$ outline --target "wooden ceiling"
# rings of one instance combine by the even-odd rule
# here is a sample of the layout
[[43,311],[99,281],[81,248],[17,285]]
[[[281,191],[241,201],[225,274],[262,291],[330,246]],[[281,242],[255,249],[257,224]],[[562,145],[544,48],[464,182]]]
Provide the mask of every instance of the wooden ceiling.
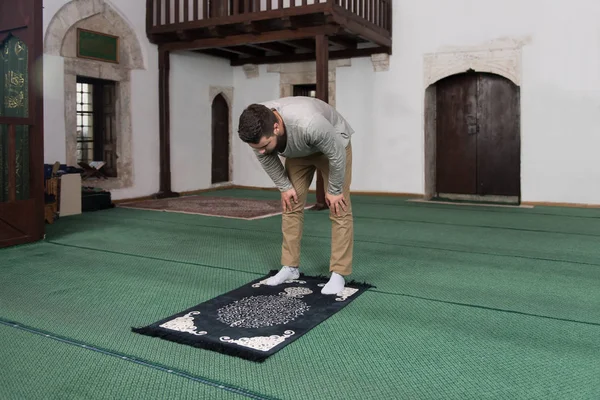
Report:
[[377,53],[391,53],[392,43],[392,0],[192,0],[147,0],[147,34],[150,41],[167,51],[190,50],[228,59],[232,65],[278,63],[316,60],[315,36],[326,35],[329,42],[329,59],[361,57]]

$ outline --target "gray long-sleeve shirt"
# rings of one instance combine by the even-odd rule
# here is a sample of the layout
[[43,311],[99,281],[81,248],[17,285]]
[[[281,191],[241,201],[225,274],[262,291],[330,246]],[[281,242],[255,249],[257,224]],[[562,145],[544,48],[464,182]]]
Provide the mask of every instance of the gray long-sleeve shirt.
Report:
[[[296,97],[287,97],[276,100],[260,103],[280,113],[284,123],[287,139],[286,148],[280,155],[288,158],[301,157],[321,152],[329,159],[329,179],[327,191],[334,196],[342,193],[346,161],[346,148],[354,131],[343,117],[332,107],[319,99],[298,96]],[[255,151],[257,157],[264,169],[281,192],[286,191],[293,187],[277,153],[265,155]]]

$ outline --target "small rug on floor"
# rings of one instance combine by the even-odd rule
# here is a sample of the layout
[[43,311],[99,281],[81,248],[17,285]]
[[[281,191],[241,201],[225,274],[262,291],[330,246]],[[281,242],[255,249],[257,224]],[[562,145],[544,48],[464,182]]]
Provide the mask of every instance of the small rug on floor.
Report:
[[278,271],[272,271],[269,275],[255,280],[229,292],[141,328],[131,328],[134,332],[204,349],[210,350],[261,363],[342,309],[365,291],[374,286],[364,283],[348,282],[343,290],[336,295],[322,295],[321,290],[329,277],[314,277],[302,275],[296,280],[290,280],[278,286],[267,286],[263,282]]
[[250,220],[264,218],[281,214],[282,208],[280,200],[259,200],[243,198],[221,197],[195,195],[181,197],[120,203],[119,207],[151,210],[167,212],[173,212],[233,218]]

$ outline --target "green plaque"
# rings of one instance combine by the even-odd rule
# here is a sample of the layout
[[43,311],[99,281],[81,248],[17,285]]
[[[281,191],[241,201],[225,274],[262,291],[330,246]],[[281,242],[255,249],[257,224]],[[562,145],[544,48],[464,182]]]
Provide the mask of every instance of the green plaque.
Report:
[[77,56],[81,58],[85,58],[115,63],[119,63],[119,37],[102,33],[87,30],[79,28],[77,30]]

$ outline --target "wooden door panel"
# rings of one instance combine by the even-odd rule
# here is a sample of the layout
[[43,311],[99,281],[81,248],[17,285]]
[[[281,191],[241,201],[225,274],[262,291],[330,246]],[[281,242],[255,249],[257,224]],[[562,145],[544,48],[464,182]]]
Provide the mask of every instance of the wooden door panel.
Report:
[[477,142],[478,195],[520,196],[520,133],[519,88],[509,80],[496,75],[486,74],[480,74],[478,85],[478,116],[479,130]]
[[36,215],[33,213],[23,213],[22,209],[31,209],[36,206],[34,198],[27,200],[5,203],[0,208],[0,248],[8,245],[12,245],[30,242],[31,232],[36,230]]
[[477,148],[476,125],[477,80],[476,75],[466,74],[452,76],[437,83],[436,103],[436,125],[436,188],[438,193],[475,194],[477,190],[476,170],[477,166],[476,152]]
[[30,242],[41,239],[44,232],[43,150],[43,88],[36,83],[43,81],[42,74],[42,0],[21,0],[10,2],[0,2],[0,247]]
[[29,127],[25,125],[14,125],[0,124],[0,204],[30,199],[30,182],[31,178],[30,163],[30,150]]
[[212,183],[227,182],[230,180],[229,175],[229,108],[227,103],[222,95],[218,95],[213,101],[212,110]]

